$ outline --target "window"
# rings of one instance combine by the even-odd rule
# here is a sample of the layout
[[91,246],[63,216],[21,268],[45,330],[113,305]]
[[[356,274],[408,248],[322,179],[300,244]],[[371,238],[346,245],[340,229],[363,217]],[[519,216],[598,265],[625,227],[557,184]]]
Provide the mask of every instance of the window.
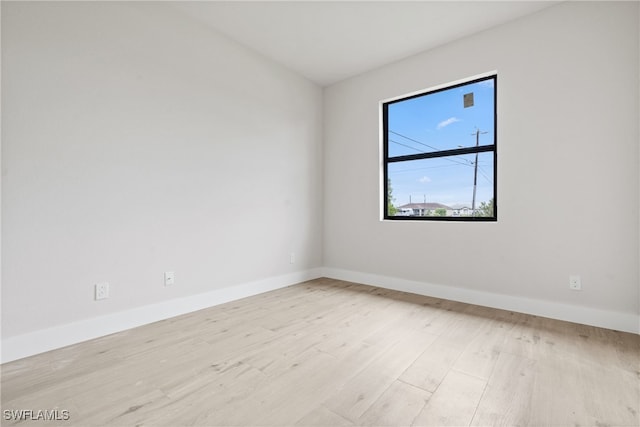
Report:
[[496,116],[497,75],[490,75],[382,103],[383,163],[383,218],[391,220],[497,221],[496,183],[497,171]]

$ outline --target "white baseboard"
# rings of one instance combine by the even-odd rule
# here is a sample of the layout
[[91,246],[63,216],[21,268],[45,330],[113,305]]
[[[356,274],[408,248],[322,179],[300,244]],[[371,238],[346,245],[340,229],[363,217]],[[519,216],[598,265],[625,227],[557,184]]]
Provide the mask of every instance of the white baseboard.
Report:
[[631,313],[621,313],[565,304],[427,283],[333,268],[318,268],[265,279],[182,298],[175,299],[108,315],[93,318],[2,339],[0,363],[4,363],[129,329],[206,308],[299,283],[304,281],[322,277],[338,279],[407,292],[545,317],[638,334],[640,334],[640,315]]
[[640,315],[636,313],[622,313],[560,303],[526,298],[440,285],[390,277],[339,269],[324,267],[323,272],[324,277],[359,283],[417,294],[495,308],[588,325],[632,333],[640,334]]
[[201,294],[170,300],[125,311],[79,321],[2,339],[1,354],[1,363],[8,362],[118,332],[228,302],[285,287],[308,280],[322,277],[322,268],[308,270],[274,277],[216,290]]

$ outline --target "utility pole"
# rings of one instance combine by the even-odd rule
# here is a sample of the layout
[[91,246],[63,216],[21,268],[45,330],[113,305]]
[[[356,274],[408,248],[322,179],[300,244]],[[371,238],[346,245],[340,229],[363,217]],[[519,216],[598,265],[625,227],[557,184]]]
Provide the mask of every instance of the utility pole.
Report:
[[[478,160],[478,154],[477,151],[475,155],[474,170],[474,182],[473,187],[472,210],[472,216],[475,216],[475,210],[476,194],[477,182]],[[489,133],[487,132],[482,132],[476,127],[476,132],[470,135],[476,135],[476,147],[480,146],[479,145],[479,135]]]

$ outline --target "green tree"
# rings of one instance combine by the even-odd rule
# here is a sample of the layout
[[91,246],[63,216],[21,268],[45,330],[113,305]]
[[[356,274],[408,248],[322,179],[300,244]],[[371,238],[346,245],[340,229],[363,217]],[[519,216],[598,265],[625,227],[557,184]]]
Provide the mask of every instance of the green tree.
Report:
[[397,211],[397,209],[392,202],[396,199],[393,196],[393,191],[390,178],[389,180],[388,178],[387,189],[387,214],[388,216],[392,216],[396,215]]
[[493,198],[488,202],[483,202],[481,203],[479,208],[475,211],[475,216],[480,217],[493,217],[494,215],[494,198]]
[[438,216],[446,216],[446,209],[444,208],[437,208],[435,211],[435,215]]

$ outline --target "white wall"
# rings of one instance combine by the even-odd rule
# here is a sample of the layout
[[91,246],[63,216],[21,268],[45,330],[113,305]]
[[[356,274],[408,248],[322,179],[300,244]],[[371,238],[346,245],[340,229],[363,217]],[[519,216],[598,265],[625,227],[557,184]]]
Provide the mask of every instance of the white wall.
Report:
[[[568,3],[331,86],[323,92],[316,86],[159,3],[2,3],[2,357],[4,361],[269,288],[285,285],[324,271],[327,275],[623,329],[638,331],[640,198],[638,4]],[[379,221],[378,101],[491,70],[499,73],[498,223],[390,223]],[[93,283],[109,281],[112,298],[93,302]],[[568,274],[582,275],[584,291],[571,293],[567,286]],[[166,289],[162,284],[162,272],[176,271],[177,284]],[[289,252],[296,252],[296,264],[289,264]]]
[[[279,286],[303,276],[295,275],[321,266],[322,216],[322,91],[318,86],[242,47],[160,3],[131,2],[109,3],[82,2],[2,3],[2,248],[2,336],[5,341],[39,331],[111,315],[269,278],[281,278]],[[104,280],[111,284],[111,299],[93,301],[93,284]],[[176,285],[163,287],[163,271],[176,271]],[[296,264],[290,264],[289,252],[295,252]]]
[[[411,289],[491,305],[492,298],[497,306],[638,331],[639,293],[639,87],[639,50],[638,3],[577,3],[569,2],[325,88],[325,205],[324,260],[328,275],[396,287],[410,285]],[[498,72],[498,195],[499,219],[497,223],[398,222],[380,221],[379,101],[493,70]],[[569,274],[581,274],[583,292],[569,291]],[[602,322],[588,318],[595,312],[611,318]]]

